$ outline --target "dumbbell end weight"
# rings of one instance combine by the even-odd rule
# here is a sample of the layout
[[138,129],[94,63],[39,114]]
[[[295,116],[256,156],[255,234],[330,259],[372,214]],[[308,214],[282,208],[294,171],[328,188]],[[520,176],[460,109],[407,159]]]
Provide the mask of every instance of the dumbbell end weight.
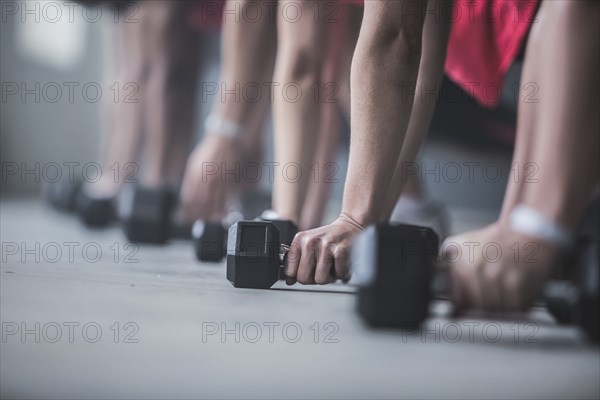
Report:
[[227,244],[227,267],[226,278],[237,288],[269,289],[279,279],[279,275],[281,262],[280,257],[281,244],[279,231],[271,222],[257,221],[240,221],[229,228]]
[[233,210],[225,216],[221,222],[213,222],[201,220],[197,220],[192,227],[191,234],[193,241],[194,248],[197,259],[202,262],[220,262],[226,256],[227,250],[227,244],[228,228],[235,223],[243,219],[243,215],[238,210]]
[[201,220],[197,220],[192,227],[192,237],[196,258],[202,262],[218,262],[222,260],[226,252],[226,240],[227,232],[221,223],[213,223]]
[[169,238],[172,239],[185,240],[189,240],[193,238],[192,233],[192,229],[193,225],[181,222],[174,222],[169,225]]
[[63,178],[57,182],[46,183],[43,187],[43,196],[47,203],[55,209],[66,212],[71,212],[76,211],[78,193],[81,189],[82,185],[81,181]]
[[116,220],[115,199],[107,197],[98,198],[88,195],[83,188],[77,193],[76,206],[77,212],[80,219],[88,228],[96,229],[105,227]]
[[270,222],[275,225],[279,232],[280,236],[281,243],[290,246],[295,236],[298,232],[298,229],[295,223],[290,220],[281,219],[277,218],[277,216],[272,210],[268,210],[262,213],[260,221]]
[[432,290],[432,282],[438,247],[438,237],[431,229],[409,225],[379,225],[369,227],[356,238],[352,249],[354,271],[359,288],[357,298],[357,312],[367,324],[376,327],[411,328],[419,324],[427,317]]
[[126,201],[125,212],[126,216],[123,221],[124,232],[129,241],[138,243],[159,244],[165,244],[169,238],[170,232],[170,220],[173,203],[173,194],[167,189],[161,189],[137,187],[130,194],[131,197]]

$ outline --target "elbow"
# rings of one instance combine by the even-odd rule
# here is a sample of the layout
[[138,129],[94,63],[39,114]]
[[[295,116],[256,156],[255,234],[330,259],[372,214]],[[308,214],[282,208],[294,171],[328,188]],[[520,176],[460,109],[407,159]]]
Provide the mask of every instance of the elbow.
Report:
[[403,26],[386,26],[377,28],[371,35],[369,48],[372,56],[385,58],[399,66],[414,67],[418,68],[421,56],[422,48],[422,30],[405,25]]
[[322,60],[314,54],[314,50],[300,46],[292,49],[289,49],[283,57],[283,72],[286,79],[297,83],[310,85],[320,80],[323,66],[322,64]]

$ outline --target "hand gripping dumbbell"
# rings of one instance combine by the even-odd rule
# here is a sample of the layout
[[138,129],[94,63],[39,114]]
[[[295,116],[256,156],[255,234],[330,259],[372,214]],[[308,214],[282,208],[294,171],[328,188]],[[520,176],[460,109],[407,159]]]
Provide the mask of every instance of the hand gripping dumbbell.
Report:
[[[435,265],[437,254],[438,241],[435,233],[427,228],[402,225],[389,227],[383,226],[369,228],[358,237],[353,245],[353,265],[359,287],[358,296],[358,313],[370,324],[375,326],[414,327],[427,317],[430,300],[433,296],[447,296],[450,288],[448,270]],[[575,250],[576,258],[571,258],[566,273],[568,280],[551,280],[544,286],[543,299],[548,310],[561,324],[577,324],[590,339],[597,342],[600,335],[599,317],[600,313],[599,283],[600,275],[600,236],[596,235],[581,237]],[[415,227],[423,237],[419,239],[414,234]]]
[[191,239],[191,226],[174,221],[173,212],[177,204],[176,196],[173,190],[164,187],[156,189],[137,187],[126,195],[131,197],[124,199],[123,224],[126,237],[133,242],[142,243],[163,244],[172,239]]
[[357,299],[357,312],[369,325],[385,327],[406,327],[418,324],[426,318],[432,293],[432,282],[439,244],[438,237],[432,229],[418,226],[417,225],[384,225],[370,226],[355,239],[352,248],[352,266],[358,288]]
[[[360,261],[368,269],[354,272],[364,277],[364,285],[358,292],[362,294],[361,309],[372,323],[391,325],[394,316],[390,316],[393,310],[388,306],[378,310],[369,309],[370,304],[377,305],[378,297],[373,299],[374,292],[372,288],[374,284],[379,285],[385,296],[406,286],[410,292],[414,289],[412,283],[397,281],[397,279],[409,279],[431,269],[437,253],[437,237],[431,229],[405,225],[395,226],[382,226],[367,228],[367,237],[353,246],[355,252],[362,257]],[[282,243],[279,229],[273,223],[254,221],[242,221],[230,227],[227,254],[227,279],[237,288],[269,288],[279,279],[283,278],[280,272],[282,264],[291,243]],[[406,253],[400,254],[396,250],[402,247]],[[364,273],[370,269],[374,270],[368,276]],[[402,260],[402,254],[408,258]],[[427,280],[429,275],[421,279]],[[409,292],[405,297],[412,296]]]
[[234,224],[229,228],[227,244],[227,269],[226,276],[235,288],[248,288],[265,289],[269,288],[282,277],[281,268],[286,253],[293,238],[297,232],[297,228],[293,222],[285,220],[278,220],[274,221],[240,221]]
[[[198,260],[204,262],[217,262],[222,260],[225,256],[227,252],[227,240],[229,227],[243,218],[240,212],[231,212],[221,223],[217,223],[200,220],[196,221],[192,228],[192,235],[194,243],[195,252]],[[256,220],[272,222],[279,230],[281,242],[290,245],[297,231],[297,229],[294,223],[288,220],[279,219],[272,211],[268,210],[261,214]]]

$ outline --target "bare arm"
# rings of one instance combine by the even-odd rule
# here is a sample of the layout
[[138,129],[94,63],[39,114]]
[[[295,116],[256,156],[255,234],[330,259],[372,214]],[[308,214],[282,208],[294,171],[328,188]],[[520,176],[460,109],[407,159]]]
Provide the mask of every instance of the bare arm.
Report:
[[[351,76],[351,125],[352,135],[348,175],[346,182],[342,215],[332,224],[296,235],[286,267],[286,275],[304,284],[325,283],[348,276],[350,246],[353,238],[364,226],[378,221],[383,213],[386,195],[393,178],[411,116],[416,82],[421,55],[421,40],[424,22],[424,2],[407,1],[370,1],[365,3],[365,13],[356,52],[353,61]],[[330,273],[334,267],[335,277]]]
[[392,182],[394,172],[410,120],[421,53],[421,41],[424,14],[422,2],[408,1],[366,1],[363,24],[352,66],[351,77],[352,96],[351,109],[352,120],[351,129],[352,133],[348,173],[344,194],[343,215],[364,226],[379,220],[388,189]]

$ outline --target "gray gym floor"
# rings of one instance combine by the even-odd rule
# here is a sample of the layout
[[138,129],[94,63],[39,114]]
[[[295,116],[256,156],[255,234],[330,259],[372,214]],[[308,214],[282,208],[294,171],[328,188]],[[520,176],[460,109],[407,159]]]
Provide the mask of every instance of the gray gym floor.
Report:
[[[478,398],[599,398],[600,355],[598,347],[587,344],[576,329],[557,326],[542,308],[514,320],[481,319],[474,315],[455,321],[447,318],[448,303],[434,303],[433,317],[422,332],[374,331],[364,326],[354,313],[354,298],[351,287],[341,285],[312,288],[276,286],[273,290],[235,290],[225,278],[225,264],[197,264],[188,243],[175,243],[162,247],[141,247],[135,255],[117,228],[99,232],[85,231],[75,219],[50,211],[35,200],[3,200],[0,209],[2,242],[1,299],[2,336],[0,373],[2,398],[129,398]],[[483,217],[454,211],[455,227],[461,220],[475,225]],[[98,248],[102,254],[96,261]]]

